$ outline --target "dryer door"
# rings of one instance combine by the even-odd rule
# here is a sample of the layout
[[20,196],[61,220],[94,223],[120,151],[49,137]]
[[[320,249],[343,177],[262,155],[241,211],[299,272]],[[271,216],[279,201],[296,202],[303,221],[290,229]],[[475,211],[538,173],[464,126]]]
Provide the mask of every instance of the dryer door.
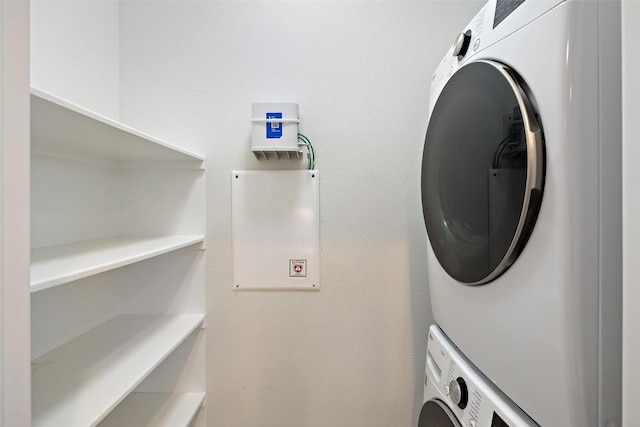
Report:
[[456,417],[450,409],[442,402],[436,399],[425,402],[420,413],[418,427],[461,427],[461,424],[457,421]]
[[523,249],[536,221],[543,190],[545,161],[543,135],[535,105],[523,80],[509,67],[493,61],[477,61],[460,68],[449,80],[438,97],[431,115],[424,146],[422,169],[422,200],[425,223],[432,248],[439,262],[448,274],[455,279],[469,285],[484,284],[496,278],[510,267]]

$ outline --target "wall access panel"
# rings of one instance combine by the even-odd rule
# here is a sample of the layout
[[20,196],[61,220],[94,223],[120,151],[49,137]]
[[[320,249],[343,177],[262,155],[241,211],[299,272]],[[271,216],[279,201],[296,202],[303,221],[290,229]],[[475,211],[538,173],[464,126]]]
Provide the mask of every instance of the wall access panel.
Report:
[[232,171],[232,209],[234,290],[260,289],[319,290],[319,172],[315,170],[292,170],[290,171]]

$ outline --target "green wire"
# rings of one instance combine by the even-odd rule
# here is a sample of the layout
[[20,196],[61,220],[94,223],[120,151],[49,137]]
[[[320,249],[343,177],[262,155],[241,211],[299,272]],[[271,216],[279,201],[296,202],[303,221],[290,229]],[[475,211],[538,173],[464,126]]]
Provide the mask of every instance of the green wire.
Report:
[[313,169],[315,165],[315,151],[313,146],[311,142],[305,135],[301,134],[299,134],[299,139],[303,141],[303,143],[309,147],[311,155],[310,169]]
[[310,170],[314,168],[315,164],[315,151],[313,146],[311,142],[306,136],[302,134],[298,134],[298,139],[303,142],[304,145],[308,147],[309,154],[310,154],[308,163],[308,167]]
[[299,137],[300,142],[301,140],[304,146],[305,145],[309,151],[308,160],[308,169],[311,169],[311,158],[310,151],[308,147],[308,144],[300,138]]

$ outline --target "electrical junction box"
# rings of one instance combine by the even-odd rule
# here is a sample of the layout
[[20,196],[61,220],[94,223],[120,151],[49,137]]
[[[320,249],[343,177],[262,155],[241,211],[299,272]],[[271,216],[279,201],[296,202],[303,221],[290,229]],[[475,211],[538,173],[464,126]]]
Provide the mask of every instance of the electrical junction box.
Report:
[[251,140],[252,146],[252,150],[258,158],[267,158],[271,155],[277,158],[283,157],[294,158],[301,158],[302,154],[302,149],[298,143],[299,106],[295,103],[254,103],[252,106],[252,136]]

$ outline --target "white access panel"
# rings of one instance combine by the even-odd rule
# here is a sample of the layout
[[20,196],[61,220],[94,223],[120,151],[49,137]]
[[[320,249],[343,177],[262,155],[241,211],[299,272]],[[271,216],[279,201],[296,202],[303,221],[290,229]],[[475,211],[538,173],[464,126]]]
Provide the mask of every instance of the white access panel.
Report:
[[319,172],[315,170],[291,170],[289,171],[232,171],[232,213],[234,290],[298,289],[305,290],[319,290]]

